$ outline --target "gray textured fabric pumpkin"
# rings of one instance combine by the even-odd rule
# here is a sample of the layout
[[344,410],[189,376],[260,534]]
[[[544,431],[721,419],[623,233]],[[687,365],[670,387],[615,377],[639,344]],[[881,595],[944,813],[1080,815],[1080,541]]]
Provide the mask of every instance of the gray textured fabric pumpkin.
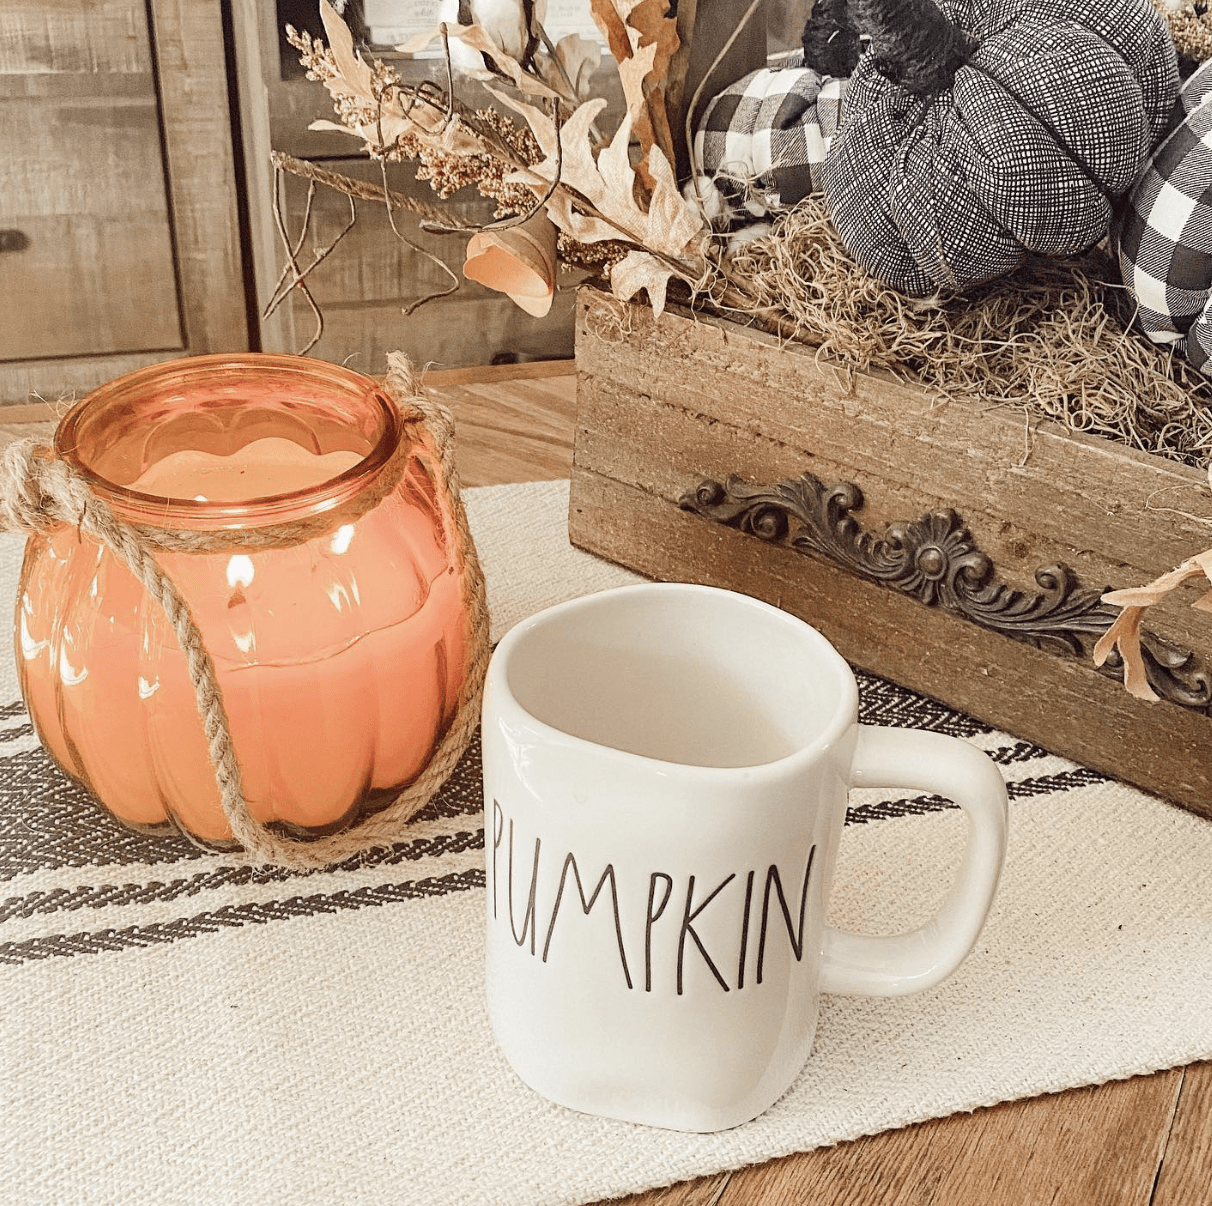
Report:
[[964,289],[1013,271],[1029,254],[1064,255],[1084,250],[1108,233],[1115,199],[1128,190],[1166,124],[1179,86],[1174,47],[1165,21],[1147,0],[850,0],[855,23],[872,40],[850,80],[846,115],[821,176],[834,225],[855,259],[889,286],[912,296]]

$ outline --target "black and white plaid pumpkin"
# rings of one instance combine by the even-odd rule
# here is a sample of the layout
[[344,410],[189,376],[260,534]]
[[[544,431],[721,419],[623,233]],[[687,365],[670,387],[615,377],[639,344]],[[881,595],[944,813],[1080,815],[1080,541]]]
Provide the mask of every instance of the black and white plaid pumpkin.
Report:
[[839,124],[847,80],[827,77],[794,63],[790,66],[760,69],[748,75],[713,98],[697,125],[694,150],[695,167],[711,179],[731,205],[758,217],[771,210],[789,207],[820,188],[819,173]]
[[851,16],[872,42],[850,78],[845,117],[821,176],[833,223],[854,258],[887,285],[912,296],[970,287],[1012,271],[1030,254],[1063,255],[1081,251],[1107,235],[1116,198],[1128,190],[1164,128],[1179,85],[1175,54],[1167,24],[1149,0],[851,0]]
[[1201,372],[1212,373],[1212,62],[1207,62],[1184,85],[1180,94],[1184,119],[1160,145],[1130,193],[1117,220],[1114,237],[1122,278],[1136,303],[1136,321],[1153,342],[1172,346]]

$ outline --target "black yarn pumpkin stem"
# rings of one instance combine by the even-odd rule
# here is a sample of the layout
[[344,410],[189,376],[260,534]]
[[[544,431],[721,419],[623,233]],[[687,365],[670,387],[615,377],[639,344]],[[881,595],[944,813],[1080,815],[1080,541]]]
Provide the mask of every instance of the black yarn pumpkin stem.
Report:
[[850,0],[851,13],[859,30],[870,37],[876,67],[885,77],[919,97],[933,96],[952,88],[956,71],[968,60],[977,47],[976,40],[953,24],[932,0]]

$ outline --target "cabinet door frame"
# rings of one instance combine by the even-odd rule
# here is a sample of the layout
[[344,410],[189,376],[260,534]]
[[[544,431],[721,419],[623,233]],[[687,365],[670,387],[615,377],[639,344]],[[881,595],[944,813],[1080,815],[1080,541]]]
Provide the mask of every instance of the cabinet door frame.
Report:
[[[158,102],[169,216],[183,337],[182,355],[248,350],[250,338],[244,279],[243,243],[229,95],[227,42],[222,0],[146,0]],[[0,361],[0,404],[68,400],[124,372],[170,358],[161,352]]]

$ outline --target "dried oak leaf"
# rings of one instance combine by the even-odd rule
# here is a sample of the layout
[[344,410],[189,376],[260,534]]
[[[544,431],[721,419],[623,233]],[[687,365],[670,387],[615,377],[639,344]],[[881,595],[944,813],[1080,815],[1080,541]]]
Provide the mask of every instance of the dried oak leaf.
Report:
[[645,163],[650,147],[655,144],[671,162],[675,159],[673,138],[668,115],[666,81],[672,59],[680,45],[676,17],[666,16],[666,0],[591,0],[591,14],[602,33],[618,66],[627,114],[640,150],[639,174],[646,188],[652,188],[652,180]]
[[536,59],[536,65],[542,77],[554,89],[564,97],[570,86],[572,91],[571,101],[574,105],[588,99],[594,74],[598,68],[601,60],[601,47],[597,41],[583,38],[577,33],[565,35],[555,46],[555,59],[545,56]]
[[612,57],[620,64],[630,56],[632,51],[630,38],[623,19],[612,0],[591,0],[591,16],[605,38]]
[[[1188,558],[1179,566],[1147,584],[1109,592],[1102,596],[1102,602],[1122,607],[1121,613],[1095,645],[1093,652],[1094,665],[1103,666],[1114,647],[1118,647],[1123,662],[1125,687],[1132,696],[1153,702],[1159,698],[1150,686],[1141,649],[1141,626],[1146,609],[1164,598],[1183,583],[1202,576],[1212,581],[1212,549]],[[1193,607],[1212,612],[1212,589],[1194,603]]]
[[705,269],[703,242],[707,230],[700,212],[680,195],[670,162],[658,152],[648,154],[646,164],[654,184],[646,211],[636,201],[635,174],[630,158],[631,121],[626,116],[611,141],[594,160],[588,128],[607,103],[599,97],[580,106],[557,134],[554,122],[530,106],[513,105],[527,118],[545,156],[543,161],[505,179],[546,188],[558,179],[561,186],[549,199],[548,212],[559,227],[576,240],[587,243],[623,237],[637,246],[622,263],[628,265],[615,281],[619,266],[612,272],[612,292],[627,301],[642,287],[647,289],[656,314],[664,309],[666,284],[673,274],[695,281]]

